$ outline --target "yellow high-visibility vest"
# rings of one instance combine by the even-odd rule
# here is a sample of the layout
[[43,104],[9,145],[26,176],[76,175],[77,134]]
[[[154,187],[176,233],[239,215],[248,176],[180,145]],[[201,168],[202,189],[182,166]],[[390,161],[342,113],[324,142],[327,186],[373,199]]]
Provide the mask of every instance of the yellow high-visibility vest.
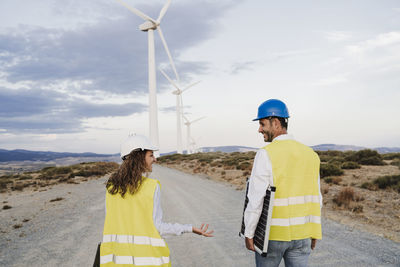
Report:
[[100,260],[101,266],[118,266],[123,264],[127,264],[135,266],[155,266],[162,267],[171,266],[169,257],[170,253],[169,249],[165,241],[161,237],[153,222],[153,202],[154,194],[158,181],[145,177],[138,191],[134,195],[127,192],[123,198],[118,194],[112,195],[107,190],[106,197],[106,214],[103,235],[103,239],[100,250]]
[[309,238],[322,239],[321,222],[321,211],[319,195],[319,185],[318,185],[320,161],[318,155],[310,148],[294,140],[275,140],[268,145],[264,147],[271,161],[272,167],[273,182],[276,189],[270,229],[269,240],[284,241],[288,241]]

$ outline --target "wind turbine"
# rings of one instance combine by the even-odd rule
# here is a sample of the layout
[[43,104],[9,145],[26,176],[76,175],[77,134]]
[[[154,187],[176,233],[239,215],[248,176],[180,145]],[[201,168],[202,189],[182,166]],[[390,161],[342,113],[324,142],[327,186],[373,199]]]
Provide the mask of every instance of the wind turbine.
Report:
[[142,31],[148,32],[148,70],[149,92],[149,121],[150,139],[153,145],[159,147],[158,120],[157,107],[156,84],[155,54],[154,41],[154,30],[158,30],[159,35],[168,56],[171,65],[178,81],[179,81],[179,76],[177,72],[169,50],[161,29],[160,24],[161,20],[165,14],[172,0],[167,0],[167,3],[163,7],[160,12],[159,17],[155,20],[135,8],[131,7],[121,0],[116,0],[120,3],[127,8],[133,13],[142,18],[145,22],[138,27]]
[[182,146],[182,142],[181,117],[183,113],[182,108],[183,107],[182,94],[184,92],[193,86],[199,83],[200,81],[194,83],[187,86],[182,90],[180,88],[161,68],[160,70],[161,72],[166,78],[176,89],[176,90],[172,92],[176,97],[176,104],[177,124],[177,153],[182,154],[183,152]]
[[187,154],[191,154],[192,150],[191,152],[190,146],[191,132],[190,128],[191,124],[200,120],[206,117],[202,117],[192,121],[189,121],[186,116],[183,115],[183,117],[185,120],[186,121],[185,124],[187,127]]
[[[192,137],[191,136],[191,140],[190,144],[192,148],[192,151],[195,153],[201,152],[202,151],[198,148],[197,148],[196,144],[197,146],[196,140]],[[196,139],[199,140],[199,138]]]

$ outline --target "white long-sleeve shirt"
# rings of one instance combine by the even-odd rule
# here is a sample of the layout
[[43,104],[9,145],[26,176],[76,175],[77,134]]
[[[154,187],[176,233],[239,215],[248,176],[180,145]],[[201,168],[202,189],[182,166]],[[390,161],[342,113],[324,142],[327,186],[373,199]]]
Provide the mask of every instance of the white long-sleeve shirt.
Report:
[[161,193],[159,185],[157,184],[154,194],[153,219],[156,228],[159,232],[161,236],[164,236],[169,234],[176,235],[180,235],[183,233],[188,233],[192,232],[192,225],[190,224],[168,223],[162,221],[163,212],[161,206]]
[[190,224],[168,223],[162,221],[163,212],[161,206],[161,193],[160,188],[158,183],[156,187],[154,194],[153,201],[153,221],[156,228],[159,232],[161,236],[172,235],[180,235],[184,233],[188,233],[192,232],[192,225]]
[[[273,181],[272,166],[271,161],[265,149],[259,149],[256,154],[253,165],[252,171],[249,182],[248,196],[249,200],[244,216],[245,230],[245,236],[249,238],[253,238],[255,230],[259,220],[262,210],[263,203],[267,188],[271,185],[273,187]],[[278,135],[274,140],[292,140],[293,136],[289,134]],[[320,189],[319,192],[320,205],[322,208],[322,197]],[[318,185],[320,188],[320,180],[318,177]]]

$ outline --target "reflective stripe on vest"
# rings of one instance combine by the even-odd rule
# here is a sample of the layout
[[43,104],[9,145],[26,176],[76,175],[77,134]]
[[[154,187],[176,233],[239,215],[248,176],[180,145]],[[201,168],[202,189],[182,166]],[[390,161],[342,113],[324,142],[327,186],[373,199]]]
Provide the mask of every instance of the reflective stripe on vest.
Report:
[[322,239],[321,226],[321,216],[319,192],[318,179],[320,162],[317,154],[310,148],[294,140],[275,140],[264,147],[271,161],[274,186],[276,187],[269,239],[279,241],[288,241],[310,238]]
[[285,198],[275,198],[274,201],[274,206],[284,206],[300,204],[313,203],[320,203],[320,201],[319,196],[309,195],[305,195],[307,196],[301,196]]
[[304,217],[296,217],[285,219],[277,219],[272,218],[271,221],[271,226],[284,226],[299,225],[309,223],[316,223],[320,224],[321,223],[321,219],[320,216],[306,216]]
[[109,263],[111,262],[115,264],[128,264],[138,266],[159,266],[164,264],[168,264],[170,260],[169,257],[144,257],[122,256],[118,256],[111,254],[107,255],[105,255],[100,257],[100,263],[103,264]]
[[158,238],[154,238],[143,236],[123,235],[104,235],[103,238],[103,243],[111,242],[122,243],[127,243],[141,245],[149,245],[154,246],[165,247],[166,245],[165,241],[162,239]]

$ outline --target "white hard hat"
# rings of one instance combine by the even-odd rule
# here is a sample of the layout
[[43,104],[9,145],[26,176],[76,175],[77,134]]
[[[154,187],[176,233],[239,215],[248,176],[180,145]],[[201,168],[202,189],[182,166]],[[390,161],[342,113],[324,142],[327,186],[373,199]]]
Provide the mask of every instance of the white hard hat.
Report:
[[150,141],[146,136],[142,135],[131,134],[128,137],[121,145],[121,158],[123,159],[126,155],[130,154],[133,150],[137,149],[146,150],[150,150],[154,151],[158,150],[158,148],[152,145]]

